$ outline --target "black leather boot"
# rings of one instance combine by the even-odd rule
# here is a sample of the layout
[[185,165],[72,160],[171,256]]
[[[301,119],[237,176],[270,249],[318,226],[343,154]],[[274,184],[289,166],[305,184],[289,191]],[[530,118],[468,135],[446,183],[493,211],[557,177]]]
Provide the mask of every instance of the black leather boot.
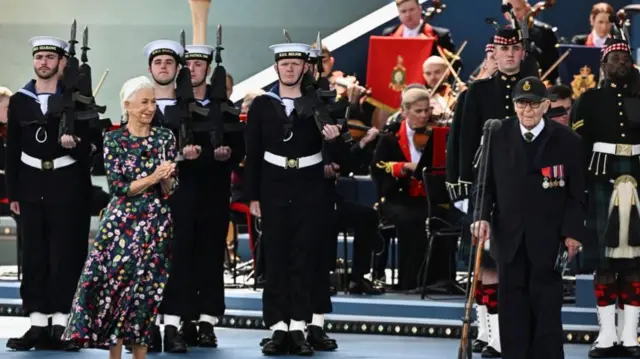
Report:
[[201,347],[213,348],[217,348],[218,345],[217,338],[214,332],[214,327],[211,323],[205,322],[199,322],[199,332],[198,339],[200,348]]
[[314,351],[309,343],[305,338],[303,331],[299,330],[295,330],[293,331],[289,331],[289,354],[301,356],[309,356],[313,355]]
[[163,339],[164,347],[164,352],[171,353],[187,353],[188,347],[182,336],[178,333],[178,329],[172,325],[166,325],[164,332],[164,341]]
[[272,337],[263,345],[262,349],[262,353],[266,356],[274,356],[285,355],[289,353],[289,340],[288,333],[280,330],[276,330],[272,335]]
[[23,336],[18,338],[10,338],[7,342],[6,347],[13,350],[20,351],[27,351],[35,348],[37,350],[45,350],[49,349],[51,345],[50,340],[51,339],[49,327],[41,327],[31,326]]
[[329,338],[323,328],[315,325],[308,325],[307,328],[308,333],[307,336],[307,341],[315,351],[335,351],[338,347],[337,343],[335,339]]

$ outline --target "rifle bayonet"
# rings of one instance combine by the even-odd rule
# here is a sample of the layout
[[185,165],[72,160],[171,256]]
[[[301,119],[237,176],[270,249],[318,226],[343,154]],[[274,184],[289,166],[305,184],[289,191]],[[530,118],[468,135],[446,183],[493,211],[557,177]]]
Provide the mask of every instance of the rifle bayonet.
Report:
[[284,39],[285,37],[285,42],[290,43],[292,43],[292,40],[287,30],[285,29],[283,29]]

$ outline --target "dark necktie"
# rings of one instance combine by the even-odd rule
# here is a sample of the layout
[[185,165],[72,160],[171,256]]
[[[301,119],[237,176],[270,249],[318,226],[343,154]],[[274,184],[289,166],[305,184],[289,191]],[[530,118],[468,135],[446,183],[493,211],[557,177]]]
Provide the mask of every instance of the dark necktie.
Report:
[[531,143],[534,137],[534,134],[530,132],[526,132],[524,135],[525,139],[528,143]]

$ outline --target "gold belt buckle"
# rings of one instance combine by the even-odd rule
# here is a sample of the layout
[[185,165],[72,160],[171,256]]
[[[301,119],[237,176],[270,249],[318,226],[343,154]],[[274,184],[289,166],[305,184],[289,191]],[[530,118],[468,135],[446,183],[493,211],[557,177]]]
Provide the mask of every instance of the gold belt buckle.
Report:
[[286,163],[286,167],[292,169],[297,169],[299,166],[299,160],[297,159],[288,159]]
[[631,156],[633,155],[632,150],[632,145],[628,144],[616,144],[615,155],[620,156]]
[[46,170],[50,170],[53,169],[53,161],[47,160],[43,160],[42,163],[42,169]]

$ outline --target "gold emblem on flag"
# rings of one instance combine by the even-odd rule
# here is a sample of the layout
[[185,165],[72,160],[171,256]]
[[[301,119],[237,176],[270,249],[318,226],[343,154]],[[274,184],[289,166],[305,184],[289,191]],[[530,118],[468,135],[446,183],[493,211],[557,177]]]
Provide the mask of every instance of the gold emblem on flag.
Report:
[[388,86],[395,91],[399,92],[403,90],[406,86],[406,69],[403,65],[404,60],[403,60],[402,56],[397,56],[397,63],[393,70],[391,78],[391,82]]
[[525,83],[523,85],[522,89],[525,91],[529,91],[531,90],[531,86],[529,81],[525,81]]
[[573,91],[572,97],[574,100],[578,98],[583,93],[587,91],[588,89],[596,87],[596,83],[594,74],[592,72],[591,68],[586,65],[580,69],[579,74],[574,75],[574,80],[570,83]]

